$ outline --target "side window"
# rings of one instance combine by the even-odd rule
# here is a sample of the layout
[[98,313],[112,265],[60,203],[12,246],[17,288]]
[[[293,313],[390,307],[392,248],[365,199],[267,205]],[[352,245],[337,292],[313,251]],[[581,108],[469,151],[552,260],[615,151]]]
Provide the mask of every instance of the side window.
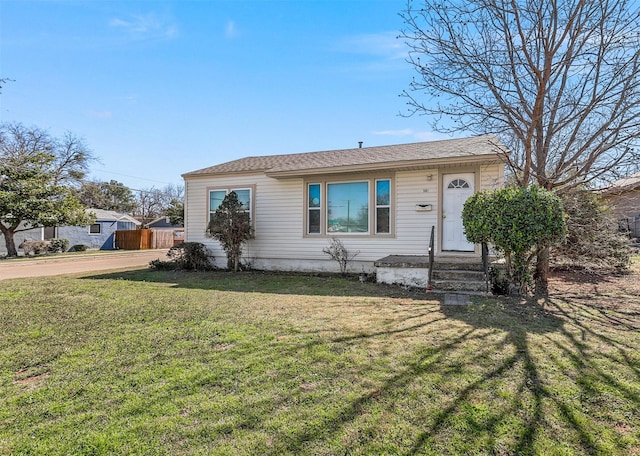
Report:
[[231,189],[232,192],[233,190],[236,194],[240,203],[242,203],[243,208],[248,212],[250,213],[251,211],[251,190],[249,189]]
[[221,204],[225,197],[227,192],[226,190],[213,190],[209,192],[209,214],[210,212],[209,221],[213,215],[217,209]]
[[376,211],[375,215],[376,233],[383,233],[387,234],[390,233],[390,212],[391,208],[390,185],[390,180],[386,179],[382,180],[376,180],[376,192],[375,197]]
[[89,234],[100,234],[101,232],[101,225],[98,223],[96,223],[89,226]]
[[308,200],[307,229],[308,234],[321,234],[321,184],[308,184]]

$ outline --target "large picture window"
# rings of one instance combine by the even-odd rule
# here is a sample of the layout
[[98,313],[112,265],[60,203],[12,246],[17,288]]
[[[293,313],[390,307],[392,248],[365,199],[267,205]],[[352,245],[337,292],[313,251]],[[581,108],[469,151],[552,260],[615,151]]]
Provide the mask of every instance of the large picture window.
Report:
[[358,233],[365,234],[369,232],[369,182],[350,182],[346,183],[327,183],[327,232],[332,233]]
[[358,181],[308,183],[306,189],[307,212],[306,229],[306,234],[333,235],[343,234],[354,235],[392,234],[392,206],[391,179],[371,179]]
[[234,191],[243,207],[249,214],[251,222],[253,221],[252,206],[252,188],[225,188],[221,189],[213,189],[209,190],[209,221],[218,208],[222,203],[226,195],[232,191]]

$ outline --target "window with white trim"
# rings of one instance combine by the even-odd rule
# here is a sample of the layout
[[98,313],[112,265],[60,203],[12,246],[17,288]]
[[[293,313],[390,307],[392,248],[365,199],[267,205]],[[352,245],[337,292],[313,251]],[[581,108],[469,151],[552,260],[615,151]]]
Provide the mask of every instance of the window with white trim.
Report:
[[392,234],[392,208],[391,179],[368,179],[362,180],[335,182],[309,182],[306,187],[306,235],[367,235],[378,234],[387,235]]
[[307,234],[321,234],[321,229],[322,218],[321,209],[322,196],[321,189],[321,184],[314,183],[308,184],[307,195]]
[[222,203],[227,194],[232,191],[236,193],[239,201],[245,211],[249,213],[250,220],[253,224],[252,204],[253,190],[252,188],[218,188],[209,190],[209,221],[218,208]]
[[376,186],[375,203],[375,210],[376,234],[390,234],[390,215],[391,207],[390,180],[386,179],[379,179],[375,181]]
[[357,182],[327,183],[327,233],[352,233],[369,234],[369,181]]

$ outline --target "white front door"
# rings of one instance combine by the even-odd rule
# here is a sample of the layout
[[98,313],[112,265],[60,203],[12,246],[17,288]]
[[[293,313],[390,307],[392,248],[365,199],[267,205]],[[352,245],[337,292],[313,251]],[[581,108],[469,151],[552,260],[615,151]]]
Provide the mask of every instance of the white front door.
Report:
[[474,251],[475,246],[467,240],[464,231],[462,219],[462,211],[464,203],[474,192],[474,182],[475,178],[473,173],[465,173],[463,174],[447,174],[443,175],[442,228],[442,250],[449,251]]

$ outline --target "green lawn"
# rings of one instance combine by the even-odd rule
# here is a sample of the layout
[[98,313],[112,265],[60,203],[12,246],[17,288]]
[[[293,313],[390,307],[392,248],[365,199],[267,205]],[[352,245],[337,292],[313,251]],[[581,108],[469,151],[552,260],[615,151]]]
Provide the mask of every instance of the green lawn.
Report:
[[519,454],[640,454],[640,296],[636,287],[640,266],[636,261],[634,274],[625,278],[572,282],[544,302],[512,302],[502,299],[475,299],[470,306],[446,306],[433,296],[339,278],[263,273],[188,273],[136,271],[81,277],[8,280],[0,282],[0,454],[167,454],[307,454],[312,455],[407,454]]

